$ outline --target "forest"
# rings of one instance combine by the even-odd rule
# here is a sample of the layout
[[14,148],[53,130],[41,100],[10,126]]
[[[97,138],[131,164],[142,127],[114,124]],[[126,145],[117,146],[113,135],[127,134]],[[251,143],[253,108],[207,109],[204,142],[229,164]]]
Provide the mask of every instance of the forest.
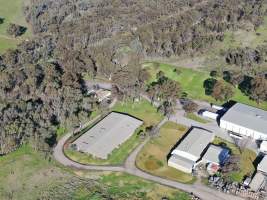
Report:
[[[15,50],[9,50],[0,56],[0,132],[0,154],[6,154],[14,150],[24,143],[30,143],[36,149],[49,152],[56,142],[56,128],[67,123],[71,128],[90,116],[96,101],[86,95],[83,74],[87,73],[92,77],[100,76],[110,80],[114,85],[114,89],[121,98],[133,98],[139,95],[141,90],[150,92],[159,87],[159,94],[151,94],[152,96],[159,95],[164,96],[161,90],[165,90],[168,86],[175,91],[179,90],[179,86],[164,77],[160,77],[152,88],[145,88],[145,82],[149,78],[147,73],[140,65],[145,58],[152,56],[171,57],[169,56],[192,55],[198,51],[202,51],[211,46],[214,42],[223,40],[225,31],[245,28],[247,24],[256,29],[262,23],[266,12],[263,0],[206,0],[183,0],[179,1],[151,0],[88,0],[32,0],[23,9],[27,21],[31,26],[34,36],[31,40],[22,42]],[[266,54],[265,46],[254,49],[237,49],[225,54],[226,61],[233,64],[251,67],[251,63],[260,62]],[[175,97],[174,93],[170,93],[171,98]],[[11,26],[10,30],[18,30]],[[162,83],[167,83],[163,88]],[[165,103],[170,104],[169,100]],[[167,112],[166,108],[162,111]]]

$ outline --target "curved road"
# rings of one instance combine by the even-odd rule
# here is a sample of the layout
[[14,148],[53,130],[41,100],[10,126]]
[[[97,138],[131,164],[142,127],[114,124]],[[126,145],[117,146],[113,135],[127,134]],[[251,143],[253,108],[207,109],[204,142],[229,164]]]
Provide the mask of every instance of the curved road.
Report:
[[91,165],[84,165],[73,161],[66,157],[63,151],[64,144],[65,144],[69,137],[71,137],[72,133],[69,133],[62,137],[59,141],[57,145],[54,150],[53,154],[56,160],[65,166],[78,169],[89,170],[103,171],[122,172],[128,173],[142,178],[148,180],[164,185],[182,190],[189,193],[193,193],[199,197],[204,200],[241,200],[242,198],[231,195],[226,194],[210,188],[206,186],[199,183],[196,183],[192,185],[184,184],[155,176],[140,170],[136,167],[135,162],[137,156],[139,152],[149,139],[149,137],[131,153],[122,166],[111,166],[105,165],[107,166]]

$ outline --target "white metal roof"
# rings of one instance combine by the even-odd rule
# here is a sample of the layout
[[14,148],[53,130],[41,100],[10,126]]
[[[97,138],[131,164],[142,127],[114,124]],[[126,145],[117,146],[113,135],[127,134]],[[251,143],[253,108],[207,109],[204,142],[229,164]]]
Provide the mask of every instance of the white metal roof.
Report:
[[107,159],[109,154],[116,148],[121,144],[126,141],[143,122],[133,117],[120,113],[112,112],[103,119],[89,130],[76,140],[72,143],[77,145],[78,150],[87,153],[91,154],[96,157],[104,159]]
[[236,124],[258,132],[267,134],[267,111],[243,104],[239,103],[237,103],[231,107],[223,116],[221,119],[222,120]]
[[214,133],[209,132],[205,130],[197,128],[193,128],[173,151],[174,154],[179,151],[181,152],[185,152],[194,156],[198,158],[200,158],[200,157],[202,153],[208,145],[209,143],[213,141],[214,137]]
[[258,165],[257,168],[258,171],[263,171],[261,172],[267,173],[267,156],[264,156],[264,157]]

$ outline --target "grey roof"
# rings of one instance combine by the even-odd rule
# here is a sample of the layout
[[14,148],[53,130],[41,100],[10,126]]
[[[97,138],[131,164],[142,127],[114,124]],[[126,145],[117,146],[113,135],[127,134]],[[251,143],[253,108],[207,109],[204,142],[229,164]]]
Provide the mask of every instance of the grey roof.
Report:
[[123,114],[112,112],[103,119],[89,130],[76,140],[72,143],[77,145],[78,150],[87,153],[91,154],[96,157],[104,159],[107,159],[109,154],[116,148],[121,144],[126,141],[143,122],[133,117]]
[[229,109],[223,116],[221,119],[222,120],[230,122],[247,128],[254,130],[258,132],[267,134],[267,111],[239,103],[237,103]]
[[188,169],[192,169],[194,164],[195,164],[195,162],[189,159],[187,159],[183,157],[179,156],[175,154],[174,154],[169,158],[168,162],[171,162],[181,166]]
[[193,128],[188,134],[175,149],[174,151],[177,150],[181,151],[186,152],[197,157],[200,157],[203,151],[208,145],[209,143],[213,141],[214,137],[214,133],[209,132],[205,130],[197,128]]
[[220,164],[224,163],[226,158],[227,158],[229,154],[229,150],[221,147],[220,146],[210,145],[206,153],[204,154],[203,159],[203,160],[207,162],[211,162],[215,163]]
[[257,170],[261,171],[265,173],[267,173],[267,156],[264,156],[260,163],[258,164],[257,169]]
[[258,172],[257,172],[255,176],[253,178],[250,184],[249,185],[252,190],[257,192],[264,184],[265,182],[265,177],[262,173]]

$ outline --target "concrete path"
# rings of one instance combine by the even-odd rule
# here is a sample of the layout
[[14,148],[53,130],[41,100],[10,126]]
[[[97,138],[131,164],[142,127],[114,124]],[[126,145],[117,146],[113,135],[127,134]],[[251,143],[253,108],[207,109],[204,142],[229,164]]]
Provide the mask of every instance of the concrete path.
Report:
[[[135,164],[136,158],[138,154],[143,147],[149,140],[149,137],[131,153],[122,166],[117,166],[107,165],[103,166],[99,165],[86,165],[75,162],[66,157],[63,151],[64,144],[65,144],[69,137],[71,137],[72,133],[69,133],[62,137],[59,141],[57,145],[54,149],[54,153],[53,154],[55,159],[59,162],[65,166],[70,167],[76,169],[87,170],[102,171],[123,172],[140,177],[144,179],[148,180],[164,185],[182,190],[189,193],[193,193],[199,197],[204,200],[241,200],[242,198],[234,196],[219,192],[201,184],[197,183],[192,185],[179,183],[180,182],[173,181],[152,175],[141,170],[137,168]],[[159,123],[162,125],[163,123]]]
[[[141,170],[136,167],[136,158],[138,154],[146,143],[148,142],[150,138],[146,138],[128,157],[123,165],[119,166],[105,165],[86,165],[75,162],[69,159],[64,153],[63,149],[66,142],[72,135],[72,133],[68,133],[63,137],[59,140],[57,145],[54,149],[53,155],[56,160],[65,166],[77,169],[88,170],[102,171],[123,172],[140,177],[144,179],[158,183],[164,185],[182,190],[189,193],[192,193],[204,200],[242,200],[242,198],[235,196],[223,193],[216,190],[203,185],[199,182],[191,185],[181,183],[163,178],[147,173]],[[194,126],[201,127],[214,132],[218,136],[231,141],[233,138],[227,137],[228,135],[214,123],[203,124],[184,117],[184,114],[182,110],[178,110],[176,114],[171,116],[169,120],[182,124],[189,127]],[[157,130],[167,121],[168,121],[166,117],[157,125]],[[95,119],[83,125],[82,128],[87,126],[97,120],[101,116],[97,116]],[[117,103],[115,99],[114,102],[109,106],[111,107]],[[142,95],[143,98],[150,100],[146,95]]]

